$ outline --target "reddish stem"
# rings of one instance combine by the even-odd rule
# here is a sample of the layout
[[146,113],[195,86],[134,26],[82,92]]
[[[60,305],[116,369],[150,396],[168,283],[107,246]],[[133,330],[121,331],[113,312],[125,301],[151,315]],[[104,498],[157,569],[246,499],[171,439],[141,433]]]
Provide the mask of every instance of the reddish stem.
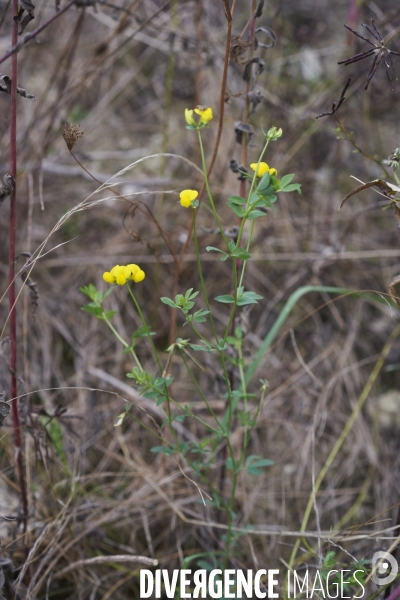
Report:
[[[17,80],[18,74],[17,53],[12,55],[11,74],[11,112],[10,135],[10,162],[11,174],[14,180],[14,185],[10,197],[10,226],[9,249],[9,296],[10,318],[10,342],[11,346],[10,367],[10,392],[13,422],[15,451],[21,496],[23,517],[23,531],[26,533],[28,512],[28,506],[26,488],[24,475],[20,425],[17,396],[17,377],[16,373],[17,363],[17,344],[16,317],[15,268],[16,226],[16,186],[17,168],[16,145],[17,101]],[[18,23],[17,19],[18,9],[18,0],[13,0],[12,45],[16,45],[18,38]]]

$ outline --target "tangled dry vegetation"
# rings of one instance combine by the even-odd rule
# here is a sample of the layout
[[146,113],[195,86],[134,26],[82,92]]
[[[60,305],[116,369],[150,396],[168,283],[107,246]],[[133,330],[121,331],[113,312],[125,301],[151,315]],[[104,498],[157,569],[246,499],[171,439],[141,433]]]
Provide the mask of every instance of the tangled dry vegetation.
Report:
[[[161,568],[176,568],[192,554],[214,552],[221,542],[221,531],[206,525],[216,514],[203,506],[188,469],[174,459],[149,452],[154,441],[131,419],[120,428],[113,427],[126,402],[134,402],[139,415],[151,426],[160,427],[160,415],[153,405],[134,391],[125,376],[132,366],[101,323],[80,310],[85,300],[78,287],[92,282],[101,287],[101,274],[115,264],[135,261],[146,269],[146,277],[138,293],[161,354],[168,348],[172,311],[158,300],[173,293],[174,258],[185,242],[190,221],[178,202],[178,189],[201,187],[201,176],[189,161],[199,164],[197,145],[184,128],[183,110],[202,103],[213,107],[217,118],[204,137],[209,159],[215,143],[227,24],[222,1],[116,0],[109,2],[79,2],[19,52],[19,84],[37,99],[18,98],[18,205],[17,254],[33,252],[46,240],[45,247],[31,274],[37,295],[25,286],[18,300],[18,377],[30,513],[27,539],[21,534],[20,506],[10,417],[1,431],[0,507],[3,569],[9,598],[138,599],[138,563],[92,564],[87,560],[97,556],[138,555],[158,560]],[[400,25],[395,0],[365,2],[353,18],[349,0],[267,1],[259,21],[277,34],[275,47],[256,49],[265,66],[256,81],[260,95],[250,119],[255,130],[247,156],[254,160],[261,146],[260,125],[282,127],[285,135],[270,148],[267,160],[280,171],[294,172],[304,194],[284,194],[266,220],[258,221],[247,277],[251,288],[265,300],[244,314],[247,358],[255,354],[290,294],[303,285],[326,285],[385,293],[392,278],[400,272],[399,231],[392,210],[382,211],[386,199],[369,189],[338,211],[339,202],[354,186],[350,174],[365,182],[383,175],[381,163],[398,145],[400,84],[391,91],[384,70],[378,70],[366,93],[363,88],[368,70],[362,62],[339,68],[336,62],[359,51],[358,41],[342,27],[349,22],[356,30],[372,9],[384,34]],[[252,441],[251,452],[274,460],[276,464],[257,479],[243,478],[237,496],[237,527],[251,524],[263,533],[242,536],[231,565],[241,568],[279,567],[290,555],[314,481],[348,419],[385,344],[398,321],[398,314],[379,301],[352,296],[339,299],[320,292],[301,297],[271,351],[265,357],[256,376],[269,379],[269,390]],[[394,344],[361,412],[324,479],[307,527],[309,545],[315,549],[320,531],[320,553],[332,547],[327,530],[362,526],[359,538],[339,542],[360,560],[389,544],[379,532],[394,525],[400,480],[398,375],[400,347]],[[210,180],[225,228],[237,225],[224,207],[227,196],[238,193],[240,183],[228,163],[242,160],[234,125],[242,119],[247,33],[236,43],[228,74],[224,124],[218,153]],[[210,298],[230,288],[228,265],[204,250],[221,242],[205,209],[198,224]],[[73,147],[74,156],[101,183],[135,163],[114,180],[118,197],[92,179],[72,157],[62,137],[63,123],[79,123],[84,134]],[[116,325],[126,339],[141,323],[122,293],[110,296],[109,307],[117,310]],[[220,375],[206,358],[201,379],[214,410],[222,410]],[[0,94],[1,173],[8,172],[9,95]],[[6,200],[0,204],[1,290],[6,291],[8,212]],[[189,243],[180,270],[180,290],[198,287],[193,246]],[[194,393],[178,359],[172,364],[175,396],[183,402]],[[353,139],[345,140],[334,117],[314,118],[338,100],[349,75],[353,80],[337,116]],[[248,20],[252,2],[237,1],[232,36],[239,36]],[[1,55],[9,48],[10,3],[1,1]],[[8,341],[1,341],[0,390],[8,390]],[[53,3],[37,0],[35,26],[54,13]],[[137,346],[143,366],[153,369],[148,344]],[[218,321],[225,326],[229,315],[221,304]],[[6,323],[8,308],[4,299],[0,306],[2,324]],[[199,432],[185,422],[186,434],[195,438]],[[232,443],[241,443],[239,430]],[[365,153],[356,152],[352,141]]]

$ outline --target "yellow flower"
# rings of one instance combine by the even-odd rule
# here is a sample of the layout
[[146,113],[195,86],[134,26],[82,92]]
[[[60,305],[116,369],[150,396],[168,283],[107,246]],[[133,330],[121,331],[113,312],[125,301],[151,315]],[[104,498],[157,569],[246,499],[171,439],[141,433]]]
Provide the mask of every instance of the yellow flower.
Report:
[[193,117],[193,110],[190,110],[186,108],[185,111],[185,119],[188,124],[188,125],[195,126],[196,126],[196,123]]
[[103,275],[103,280],[110,284],[116,283],[115,282],[115,277],[110,273],[112,272],[104,272]]
[[250,168],[256,171],[256,175],[259,177],[263,176],[265,173],[269,172],[270,169],[267,163],[263,162],[260,162],[258,166],[257,163],[254,163],[250,164]]
[[131,274],[129,278],[130,279],[132,279],[135,283],[139,283],[141,281],[145,278],[145,274],[144,272],[138,265],[134,264],[130,264],[126,267],[130,269]]
[[270,168],[268,164],[264,162],[260,162],[257,170],[257,163],[254,163],[250,164],[250,168],[257,172],[257,177],[262,177],[265,173],[269,173],[272,177],[272,175],[277,175],[277,170],[274,168]]
[[194,190],[187,189],[180,192],[180,203],[183,207],[187,208],[191,206],[192,202],[197,198],[198,194],[198,192]]
[[103,278],[107,283],[112,284],[116,283],[117,277],[119,274],[121,269],[120,265],[115,265],[111,270],[110,272],[106,272],[103,274]]
[[198,106],[198,107],[194,109],[194,112],[199,115],[200,115],[200,120],[199,124],[203,124],[201,123],[207,124],[213,117],[212,109],[210,107],[206,107]]
[[137,283],[143,280],[146,274],[137,266],[139,265],[131,264],[124,266],[117,265],[112,268],[110,272],[105,272],[103,275],[103,280],[110,284],[116,284],[121,286],[125,284],[129,279]]

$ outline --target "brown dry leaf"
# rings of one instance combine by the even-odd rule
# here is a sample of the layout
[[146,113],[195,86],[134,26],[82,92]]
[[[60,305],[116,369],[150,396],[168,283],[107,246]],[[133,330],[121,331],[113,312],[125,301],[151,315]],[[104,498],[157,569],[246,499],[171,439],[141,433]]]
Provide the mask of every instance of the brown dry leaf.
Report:
[[255,15],[254,13],[254,18],[258,18],[262,16],[264,5],[264,0],[259,0],[256,10]]
[[2,188],[0,188],[0,201],[3,201],[5,197],[10,195],[13,190],[15,186],[14,178],[9,174],[6,174],[3,178],[4,183]]
[[[255,81],[260,74],[261,74],[265,67],[265,63],[260,57],[255,57],[249,61],[245,66],[242,76],[245,82],[250,82],[252,75]],[[256,67],[253,74],[253,65],[256,65]]]
[[[29,22],[35,18],[34,11],[35,7],[31,1],[32,0],[19,0],[19,11],[16,19],[20,22],[20,26],[19,35],[21,35],[24,31]],[[23,18],[23,15],[26,10],[26,14]]]
[[[256,44],[255,48],[260,47],[268,49],[274,47],[276,44],[277,39],[276,35],[273,30],[266,26],[261,26],[263,27],[259,27],[255,30],[256,40]],[[261,32],[264,33],[267,38],[269,38],[270,42],[268,43],[262,43],[258,40],[257,35],[257,34]]]
[[372,181],[371,181],[359,186],[353,190],[348,194],[345,197],[342,201],[339,208],[340,209],[350,197],[365,189],[372,187],[378,187],[386,196],[390,197],[396,193],[396,192],[400,192],[400,187],[385,181],[381,179],[377,179]]
[[[11,94],[11,79],[8,75],[4,74],[0,74],[0,91],[9,94]],[[18,87],[17,88],[17,93],[24,97],[28,99],[37,99],[34,95],[27,93],[26,89]]]
[[250,142],[254,134],[254,128],[251,124],[244,123],[241,121],[237,121],[234,126],[235,135],[236,141],[238,144],[242,144],[243,134],[246,134],[248,137],[248,141]]

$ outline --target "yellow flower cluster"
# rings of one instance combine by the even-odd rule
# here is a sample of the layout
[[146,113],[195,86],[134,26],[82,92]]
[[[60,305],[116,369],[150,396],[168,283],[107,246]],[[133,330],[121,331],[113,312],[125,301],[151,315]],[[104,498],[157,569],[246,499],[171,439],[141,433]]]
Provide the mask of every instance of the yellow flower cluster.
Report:
[[277,175],[277,170],[274,168],[270,168],[268,164],[264,162],[260,162],[258,166],[257,163],[255,163],[250,164],[250,168],[256,172],[257,177],[262,177],[265,173],[269,173],[271,175]]
[[133,281],[137,283],[141,282],[145,277],[145,273],[138,265],[134,264],[128,264],[130,265],[123,266],[117,265],[112,268],[110,272],[103,273],[103,280],[110,284],[116,284],[121,286],[125,284],[129,280]]
[[[208,107],[199,106],[193,110],[185,109],[185,119],[188,124],[195,127],[202,125],[206,125],[213,117],[212,108]],[[193,116],[193,112],[200,116],[198,126]]]
[[194,190],[187,189],[180,192],[180,203],[183,207],[188,208],[190,207],[193,201],[197,198],[198,194],[198,192]]

